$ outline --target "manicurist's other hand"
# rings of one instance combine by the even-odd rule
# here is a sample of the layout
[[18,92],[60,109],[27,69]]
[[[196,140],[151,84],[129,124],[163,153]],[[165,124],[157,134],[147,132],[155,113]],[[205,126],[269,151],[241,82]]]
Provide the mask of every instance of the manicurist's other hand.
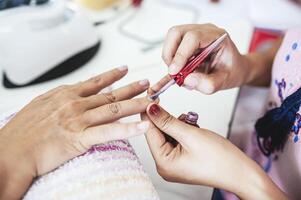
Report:
[[19,199],[29,186],[34,178],[50,171],[72,158],[86,152],[92,145],[107,142],[113,140],[126,138],[144,133],[148,130],[149,122],[119,123],[115,121],[123,117],[139,113],[144,112],[149,102],[145,97],[132,99],[137,95],[145,91],[149,86],[149,82],[146,80],[136,82],[108,93],[98,93],[104,88],[119,80],[127,74],[127,67],[120,67],[99,75],[86,81],[71,85],[60,86],[36,98],[26,106],[6,125],[0,131],[0,199]]
[[[206,94],[210,94],[220,90],[226,89],[239,86],[248,81],[248,71],[246,58],[240,54],[228,34],[225,40],[221,44],[195,72],[187,76],[184,82],[184,86],[189,89],[197,90]],[[168,67],[169,74],[172,75],[177,74],[185,65],[190,58],[198,52],[201,51],[219,37],[225,33],[225,30],[211,24],[191,24],[189,25],[183,25],[172,27],[168,32],[164,44],[162,55],[164,61]]]
[[[193,126],[185,123],[174,117],[157,104],[150,104],[147,109],[147,112],[141,115],[143,120],[149,120],[151,123],[150,127],[146,134],[146,138],[150,149],[156,164],[158,173],[167,181],[210,186],[227,190],[233,192],[243,199],[287,199],[284,195],[257,164],[246,156],[243,152],[226,139],[211,131]],[[175,139],[178,143],[176,145],[169,143],[164,135],[165,133]]]

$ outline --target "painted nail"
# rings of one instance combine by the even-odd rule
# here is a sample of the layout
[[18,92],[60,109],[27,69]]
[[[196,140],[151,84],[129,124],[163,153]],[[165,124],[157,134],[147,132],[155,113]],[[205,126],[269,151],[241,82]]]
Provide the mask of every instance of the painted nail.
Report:
[[148,87],[149,86],[149,82],[148,79],[143,79],[145,80],[140,80],[139,83],[141,86]]
[[128,66],[126,65],[124,65],[117,68],[117,69],[121,71],[127,71],[128,70]]
[[159,115],[160,111],[160,108],[157,104],[153,104],[153,106],[152,104],[149,110],[150,114],[157,116],[155,115]]
[[148,121],[144,121],[140,122],[137,126],[137,127],[139,131],[143,132],[148,130],[149,126],[150,125]]
[[169,73],[170,75],[174,75],[178,73],[179,70],[177,65],[173,63],[173,65],[172,63],[169,67]]

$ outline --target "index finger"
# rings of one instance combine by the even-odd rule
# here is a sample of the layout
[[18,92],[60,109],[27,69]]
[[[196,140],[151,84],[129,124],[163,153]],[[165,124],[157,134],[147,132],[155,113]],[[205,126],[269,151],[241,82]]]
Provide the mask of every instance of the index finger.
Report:
[[168,66],[170,65],[183,38],[183,37],[187,31],[193,30],[200,26],[197,24],[186,24],[184,25],[180,25],[170,28],[168,32],[163,45],[162,56],[162,57],[164,61]]
[[150,95],[151,95],[157,92],[164,86],[172,79],[170,76],[171,75],[166,75],[155,84],[153,86],[149,88],[148,93]]
[[123,66],[116,68],[96,76],[89,79],[81,83],[76,84],[74,89],[76,93],[80,96],[85,97],[90,96],[97,93],[104,88],[110,85],[119,80],[127,74],[128,70],[127,66]]

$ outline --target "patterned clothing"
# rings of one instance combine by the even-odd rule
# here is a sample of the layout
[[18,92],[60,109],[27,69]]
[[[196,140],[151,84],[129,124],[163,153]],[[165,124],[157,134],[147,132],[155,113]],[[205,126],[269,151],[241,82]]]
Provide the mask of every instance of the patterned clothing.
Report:
[[[239,139],[247,140],[247,142],[237,142],[242,150],[250,157],[262,166],[265,171],[278,186],[292,199],[301,199],[301,193],[300,187],[301,179],[301,123],[301,111],[299,108],[299,111],[296,115],[294,124],[289,134],[289,138],[282,153],[281,151],[273,154],[269,157],[264,156],[259,149],[256,139],[256,133],[254,128],[255,120],[253,123],[244,134],[244,137]],[[301,29],[293,29],[288,31],[287,31],[281,46],[274,60],[272,72],[272,78],[267,105],[262,112],[262,115],[268,109],[280,106],[284,99],[293,93],[301,87]],[[225,192],[223,192],[224,199],[238,199],[235,196]],[[232,139],[238,141],[236,140],[234,134]]]

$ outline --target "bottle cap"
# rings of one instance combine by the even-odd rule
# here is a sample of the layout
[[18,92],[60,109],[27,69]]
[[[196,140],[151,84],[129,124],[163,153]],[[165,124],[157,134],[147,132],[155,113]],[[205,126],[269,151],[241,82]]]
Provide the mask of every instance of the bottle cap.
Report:
[[198,118],[198,114],[194,112],[190,111],[191,112],[188,112],[186,116],[185,121],[189,123],[197,124]]

